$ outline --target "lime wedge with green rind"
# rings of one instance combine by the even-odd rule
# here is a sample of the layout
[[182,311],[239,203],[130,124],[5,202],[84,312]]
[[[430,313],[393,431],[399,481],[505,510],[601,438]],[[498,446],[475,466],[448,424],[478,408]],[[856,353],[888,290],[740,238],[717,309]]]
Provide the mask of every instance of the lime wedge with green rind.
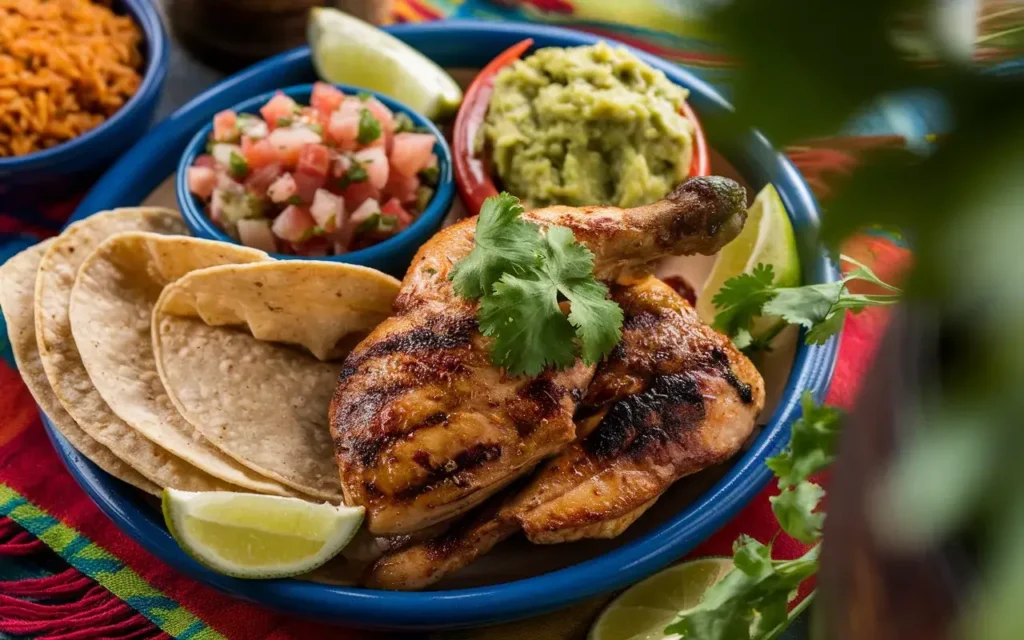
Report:
[[446,71],[419,52],[395,37],[368,23],[331,8],[313,8],[307,30],[307,39],[311,48],[314,65],[321,78],[328,82],[353,85],[377,91],[394,98],[430,119],[442,119],[455,113],[462,101],[463,95],[462,89]]
[[256,494],[227,492],[186,492],[168,488],[163,491],[162,506],[165,521],[172,536],[188,554],[209,568],[224,574],[242,578],[281,578],[305,573],[322,565],[340,552],[357,532],[364,518],[364,508],[308,502],[300,499]]
[[588,640],[665,640],[679,637],[664,635],[664,628],[672,623],[679,612],[693,608],[699,604],[705,592],[733,568],[732,559],[711,557],[687,561],[664,570],[631,587],[611,602],[595,621],[588,635]]
[[773,267],[776,285],[782,287],[799,286],[801,278],[800,261],[794,231],[784,205],[775,187],[769,184],[760,191],[749,209],[746,223],[740,234],[720,251],[710,274],[697,298],[696,308],[702,320],[711,325],[717,312],[712,300],[727,280],[743,273],[750,273],[759,264],[767,264]]

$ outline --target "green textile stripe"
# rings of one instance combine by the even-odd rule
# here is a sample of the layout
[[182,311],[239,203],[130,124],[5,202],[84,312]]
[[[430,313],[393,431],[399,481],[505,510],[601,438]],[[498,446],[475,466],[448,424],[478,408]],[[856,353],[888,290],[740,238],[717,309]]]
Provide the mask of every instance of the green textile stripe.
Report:
[[117,597],[123,600],[172,637],[184,640],[225,640],[223,636],[211,628],[175,601],[154,588],[117,558],[62,522],[43,511],[5,484],[0,483],[0,515],[7,516],[48,545],[71,565],[100,584]]

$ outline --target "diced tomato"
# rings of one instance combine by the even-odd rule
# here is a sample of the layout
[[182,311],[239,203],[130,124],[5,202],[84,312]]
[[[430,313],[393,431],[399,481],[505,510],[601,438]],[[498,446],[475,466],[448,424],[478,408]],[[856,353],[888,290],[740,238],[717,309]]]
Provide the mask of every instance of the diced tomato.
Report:
[[202,154],[197,157],[193,164],[194,167],[201,167],[214,168],[216,164],[216,160],[214,159],[212,155],[206,154]]
[[271,142],[267,138],[256,140],[251,139],[247,137],[242,137],[242,153],[251,170],[258,169],[278,162],[279,154]]
[[384,188],[384,193],[398,199],[402,204],[409,204],[415,202],[417,197],[417,190],[420,185],[420,179],[416,175],[409,177],[404,175],[392,169],[389,173],[388,181]]
[[260,219],[242,219],[237,222],[237,227],[241,243],[246,246],[269,252],[275,252],[277,249],[276,244],[269,221]]
[[331,160],[331,154],[329,149],[325,146],[321,144],[307,144],[301,148],[296,171],[300,173],[306,173],[311,175],[326,176],[329,172]]
[[414,220],[413,216],[407,212],[400,202],[395,198],[390,198],[381,208],[382,215],[391,215],[396,217],[398,221],[398,230],[403,230],[409,226]]
[[276,236],[288,242],[295,243],[301,242],[311,232],[316,223],[307,209],[292,204],[283,210],[274,221],[271,228]]
[[323,189],[318,189],[315,193],[310,209],[310,213],[320,227],[328,233],[334,231],[339,217],[340,212],[344,209],[344,201],[342,197],[331,193]]
[[321,137],[313,131],[304,127],[294,127],[290,128],[280,128],[273,131],[266,139],[278,155],[278,159],[285,168],[291,169],[297,165],[303,146],[310,144],[317,144],[321,143]]
[[339,108],[345,97],[342,91],[331,85],[321,82],[316,82],[313,87],[310,100],[310,104],[312,108],[323,114],[329,114]]
[[341,111],[332,112],[326,131],[327,137],[342,150],[351,151],[356,149],[359,125],[359,117],[358,113],[344,113]]
[[383,147],[371,147],[354,153],[354,159],[364,168],[367,173],[369,183],[376,189],[383,189],[388,181],[390,171],[388,159]]
[[204,166],[192,166],[187,169],[187,180],[189,191],[198,197],[204,200],[210,198],[217,183],[217,176],[216,172],[213,168]]
[[427,167],[436,141],[433,135],[427,134],[403,132],[395,135],[394,142],[390,158],[393,169],[406,176],[414,176],[421,170]]
[[282,170],[281,164],[273,163],[251,172],[245,181],[245,186],[247,190],[258,195],[264,195],[272,184],[281,176]]
[[237,116],[235,112],[230,110],[224,110],[215,115],[213,121],[213,130],[214,140],[222,142],[228,142],[237,140],[238,132],[236,128]]
[[282,203],[288,200],[297,193],[297,186],[292,174],[286,172],[282,174],[268,187],[266,193],[274,203]]
[[323,176],[314,175],[307,173],[296,172],[293,175],[296,187],[295,197],[299,198],[304,203],[311,203],[316,191],[324,187],[327,179]]
[[292,119],[298,104],[291,98],[279,91],[270,101],[260,109],[260,113],[272,131],[277,126],[279,119]]
[[304,202],[312,202],[316,191],[325,185],[331,162],[331,152],[326,146],[319,144],[308,144],[302,147],[294,176],[297,188],[297,195]]
[[341,194],[349,211],[353,211],[364,203],[367,199],[380,200],[380,191],[375,188],[366,181],[352,183],[342,190]]

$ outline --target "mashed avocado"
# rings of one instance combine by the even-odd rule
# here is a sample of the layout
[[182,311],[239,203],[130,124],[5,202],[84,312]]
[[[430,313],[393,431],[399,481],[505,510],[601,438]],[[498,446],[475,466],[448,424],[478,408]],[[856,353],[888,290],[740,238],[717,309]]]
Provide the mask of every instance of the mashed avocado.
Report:
[[493,166],[505,189],[536,206],[555,204],[636,206],[659,200],[688,175],[692,156],[692,123],[679,112],[689,92],[669,81],[662,72],[652,69],[623,48],[613,48],[602,42],[592,46],[569,48],[545,48],[499,72],[479,143],[491,156]]

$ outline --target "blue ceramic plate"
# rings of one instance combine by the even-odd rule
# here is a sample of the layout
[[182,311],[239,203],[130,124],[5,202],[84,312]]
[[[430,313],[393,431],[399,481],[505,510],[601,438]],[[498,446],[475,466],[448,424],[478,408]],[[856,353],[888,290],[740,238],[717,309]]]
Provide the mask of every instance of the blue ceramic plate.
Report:
[[[349,85],[336,85],[349,96],[362,92],[371,93],[393,112],[407,114],[417,127],[426,127],[437,140],[433,150],[438,159],[438,181],[434,196],[428,205],[409,227],[396,235],[371,246],[337,256],[317,258],[321,260],[363,265],[387,272],[401,279],[417,250],[437,231],[450,208],[455,194],[451,151],[443,135],[431,121],[403,104],[380,93]],[[237,243],[231,237],[220,229],[206,214],[201,203],[188,189],[186,170],[205,149],[213,128],[212,121],[197,132],[182,155],[177,168],[176,185],[176,197],[186,223],[194,236],[226,242]],[[257,95],[231,107],[236,113],[255,113],[272,98],[276,90]],[[312,85],[281,88],[283,92],[301,104],[309,104]],[[276,259],[296,259],[292,255],[272,254]]]
[[[540,614],[625,586],[656,572],[698,545],[729,520],[766,485],[772,475],[763,462],[784,447],[792,421],[799,416],[799,395],[807,388],[820,399],[826,391],[836,357],[837,343],[834,339],[823,346],[799,346],[782,401],[755,442],[714,485],[685,508],[638,537],[597,558],[539,576],[491,586],[457,590],[402,593],[328,586],[295,580],[243,581],[210,572],[183,553],[165,530],[160,513],[136,491],[105,474],[75,452],[51,426],[49,433],[71,472],[96,503],[121,528],[156,556],[197,580],[231,594],[297,615],[364,627],[418,629],[489,624]],[[137,205],[173,172],[190,138],[219,111],[253,95],[281,87],[310,82],[315,79],[308,49],[303,48],[278,56],[238,74],[194,99],[149,133],[103,177],[75,212],[74,220],[112,207]],[[731,141],[711,141],[756,189],[771,181],[777,187],[796,227],[807,283],[836,280],[836,270],[814,243],[819,220],[816,201],[795,168],[758,132],[747,131]],[[495,55],[528,36],[540,46],[575,46],[593,43],[593,36],[552,27],[467,21],[398,26],[392,32],[445,67],[482,67]],[[728,116],[732,109],[711,87],[676,66],[644,54],[640,56],[691,91],[691,103],[700,116]]]

